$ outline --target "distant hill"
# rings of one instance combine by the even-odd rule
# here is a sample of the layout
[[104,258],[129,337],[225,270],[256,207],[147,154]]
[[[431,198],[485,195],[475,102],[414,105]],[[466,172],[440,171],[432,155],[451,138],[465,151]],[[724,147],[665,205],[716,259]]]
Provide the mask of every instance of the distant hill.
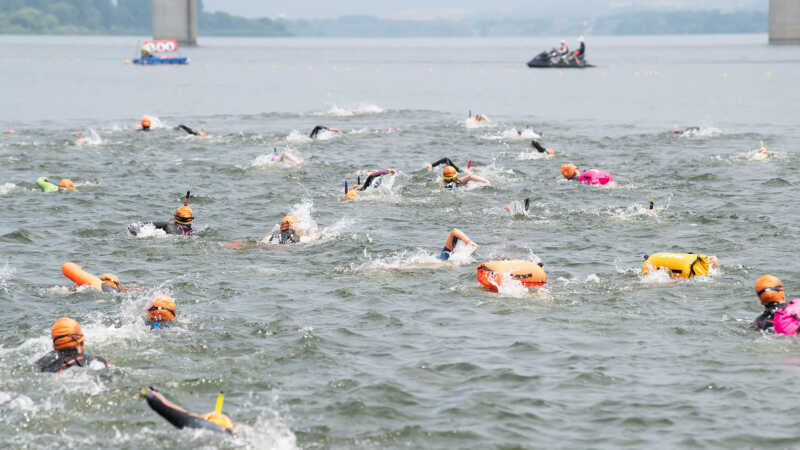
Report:
[[[423,20],[396,20],[365,16],[346,16],[333,19],[294,20],[250,19],[219,12],[209,13],[204,10],[202,0],[198,0],[198,34],[202,36],[216,35],[233,36],[293,36],[346,37],[401,37],[516,36],[576,34],[594,34],[598,35],[726,33],[758,33],[767,31],[768,20],[766,11],[733,11],[639,10],[593,18],[542,17],[538,18],[513,17],[479,18],[452,20],[445,19]],[[150,0],[19,0],[0,0],[0,34],[151,34],[152,13]]]

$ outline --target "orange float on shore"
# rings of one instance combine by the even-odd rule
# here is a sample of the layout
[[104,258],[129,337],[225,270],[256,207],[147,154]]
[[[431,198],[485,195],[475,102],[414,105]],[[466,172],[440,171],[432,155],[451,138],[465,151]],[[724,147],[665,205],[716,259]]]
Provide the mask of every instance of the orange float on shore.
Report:
[[78,264],[71,262],[67,262],[62,265],[62,273],[71,280],[79,286],[86,285],[90,285],[99,291],[102,291],[102,281],[97,277],[83,270]]
[[504,276],[508,275],[508,278],[520,282],[524,287],[531,288],[537,288],[542,286],[546,283],[547,279],[546,273],[540,265],[534,262],[525,260],[499,260],[481,263],[477,269],[477,281],[486,288],[494,291],[498,291],[498,286],[502,285]]

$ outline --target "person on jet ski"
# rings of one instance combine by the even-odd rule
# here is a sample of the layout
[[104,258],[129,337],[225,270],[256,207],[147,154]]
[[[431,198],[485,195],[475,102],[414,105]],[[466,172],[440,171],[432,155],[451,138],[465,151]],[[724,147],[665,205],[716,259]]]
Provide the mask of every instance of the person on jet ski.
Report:
[[567,58],[569,55],[569,49],[567,44],[565,40],[561,40],[561,46],[558,52],[560,62],[567,63]]
[[579,35],[578,41],[580,46],[578,50],[574,51],[573,55],[573,59],[576,65],[584,65],[585,46],[584,37]]

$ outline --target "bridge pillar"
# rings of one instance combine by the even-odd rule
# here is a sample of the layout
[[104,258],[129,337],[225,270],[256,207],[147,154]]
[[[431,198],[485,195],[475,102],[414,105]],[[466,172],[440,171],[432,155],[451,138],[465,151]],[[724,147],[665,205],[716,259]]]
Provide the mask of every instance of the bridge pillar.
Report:
[[182,45],[197,45],[197,4],[196,0],[152,0],[152,20],[153,38],[157,40],[168,39],[175,39]]
[[796,0],[770,0],[769,7],[769,40],[770,44],[800,44],[800,1]]

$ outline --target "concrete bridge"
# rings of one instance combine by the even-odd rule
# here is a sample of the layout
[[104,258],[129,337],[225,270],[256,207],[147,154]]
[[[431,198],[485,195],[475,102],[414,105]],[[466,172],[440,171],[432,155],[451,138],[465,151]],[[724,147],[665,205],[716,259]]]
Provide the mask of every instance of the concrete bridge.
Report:
[[800,44],[800,0],[770,0],[769,19],[769,40],[770,44]]
[[153,38],[158,40],[165,39],[175,39],[182,45],[197,45],[197,5],[196,0],[152,0],[152,20]]

